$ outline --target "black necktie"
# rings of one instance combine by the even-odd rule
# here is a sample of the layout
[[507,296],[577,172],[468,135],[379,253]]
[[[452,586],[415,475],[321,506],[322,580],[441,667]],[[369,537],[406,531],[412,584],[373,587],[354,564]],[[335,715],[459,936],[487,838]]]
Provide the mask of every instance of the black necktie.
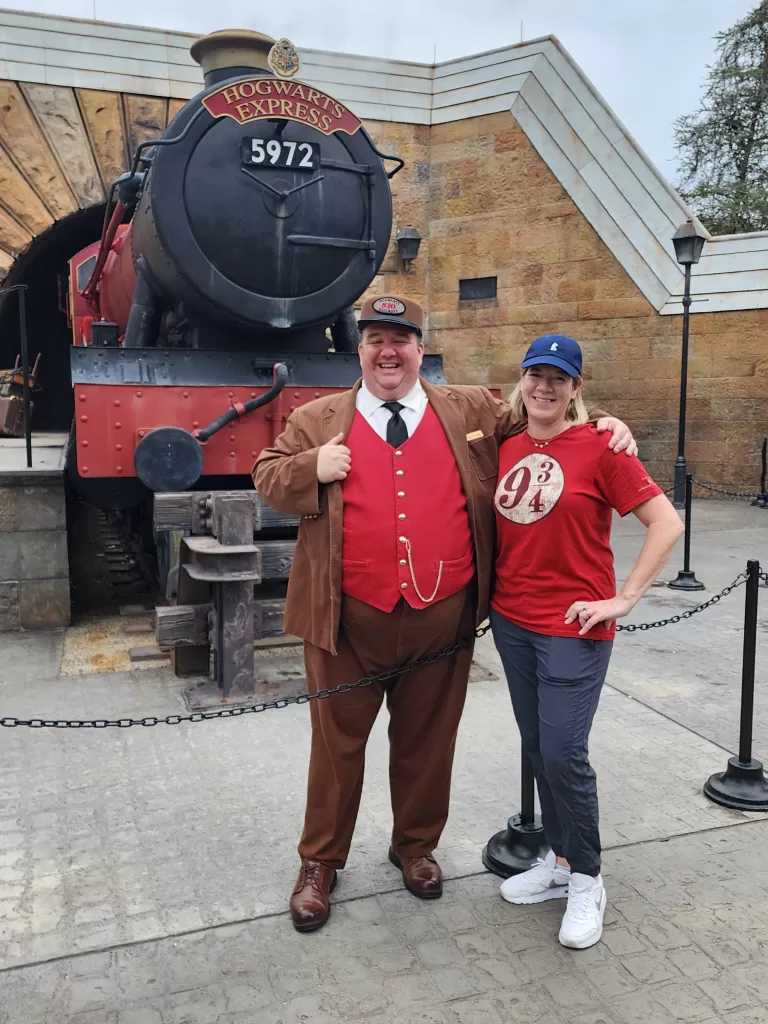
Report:
[[387,425],[386,440],[388,444],[395,448],[399,447],[402,444],[409,438],[407,427],[399,412],[405,407],[398,402],[395,401],[383,403],[383,408],[387,409],[392,414]]

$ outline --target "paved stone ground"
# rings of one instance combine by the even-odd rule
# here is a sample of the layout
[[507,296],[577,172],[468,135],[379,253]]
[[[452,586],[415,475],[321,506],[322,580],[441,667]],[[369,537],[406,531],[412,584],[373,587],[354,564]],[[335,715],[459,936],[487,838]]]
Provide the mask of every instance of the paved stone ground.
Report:
[[[517,909],[498,899],[497,880],[483,872],[478,856],[486,840],[518,806],[518,741],[503,679],[473,683],[459,739],[452,816],[439,852],[448,880],[443,900],[425,905],[404,892],[386,854],[390,817],[386,784],[386,733],[383,719],[374,732],[358,833],[328,927],[313,936],[298,936],[284,911],[295,873],[308,743],[307,709],[294,708],[230,722],[105,732],[2,730],[0,741],[0,1024],[318,1024],[365,1021],[374,1024],[466,1024],[523,1021],[628,1024],[672,1022],[768,1024],[768,882],[763,868],[768,819],[715,807],[700,794],[704,779],[722,769],[737,740],[743,590],[679,626],[620,636],[593,735],[592,754],[599,775],[609,908],[604,942],[586,952],[565,951],[555,940],[562,904]],[[181,709],[180,688],[167,669],[62,678],[58,676],[63,639],[59,633],[2,637],[0,715],[90,717],[175,713]],[[727,584],[766,543],[766,513],[735,503],[697,502],[693,568],[711,589],[691,598],[656,588],[632,618],[644,622],[694,604]],[[768,753],[768,716],[764,664],[759,655],[755,749]],[[641,537],[631,520],[616,527],[617,567],[625,572]],[[479,675],[496,676],[499,663],[489,640],[478,648]],[[768,624],[768,607],[761,611],[761,642]]]

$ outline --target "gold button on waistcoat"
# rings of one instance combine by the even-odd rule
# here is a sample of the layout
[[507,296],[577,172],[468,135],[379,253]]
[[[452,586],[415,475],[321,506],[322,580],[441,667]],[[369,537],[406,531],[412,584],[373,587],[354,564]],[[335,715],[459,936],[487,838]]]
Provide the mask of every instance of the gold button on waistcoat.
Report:
[[402,536],[401,535],[398,539],[400,543],[406,543],[407,539],[406,537]]
[[401,585],[401,589],[406,589],[408,586],[409,585],[405,582],[404,581]]
[[396,450],[394,454],[396,455],[394,456],[402,456],[402,451],[398,450]]
[[407,519],[406,518],[406,514],[402,513],[397,517],[401,520]]
[[397,470],[395,475],[399,477],[400,477],[404,475],[404,471],[402,470]]
[[403,566],[407,565],[407,560],[405,559],[400,559],[399,562],[400,565]]
[[404,491],[399,491],[397,495],[400,498],[402,498],[406,496]]

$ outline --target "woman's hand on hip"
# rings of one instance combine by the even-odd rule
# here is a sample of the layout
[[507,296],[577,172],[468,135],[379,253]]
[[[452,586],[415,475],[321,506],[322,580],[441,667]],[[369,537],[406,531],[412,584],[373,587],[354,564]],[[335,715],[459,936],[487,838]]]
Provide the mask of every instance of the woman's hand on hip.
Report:
[[578,635],[584,635],[594,626],[601,622],[609,626],[611,622],[626,615],[632,610],[633,604],[629,599],[619,596],[610,599],[601,601],[577,601],[570,606],[565,616],[565,623],[570,624],[578,619],[581,627]]

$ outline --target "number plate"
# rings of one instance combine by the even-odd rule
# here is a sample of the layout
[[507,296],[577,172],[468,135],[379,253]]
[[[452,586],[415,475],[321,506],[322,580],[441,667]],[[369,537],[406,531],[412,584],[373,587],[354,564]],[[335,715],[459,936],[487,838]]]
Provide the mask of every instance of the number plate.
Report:
[[320,148],[317,144],[276,139],[267,140],[258,138],[247,137],[242,140],[241,158],[243,163],[251,166],[288,168],[293,170],[314,171],[320,167]]

